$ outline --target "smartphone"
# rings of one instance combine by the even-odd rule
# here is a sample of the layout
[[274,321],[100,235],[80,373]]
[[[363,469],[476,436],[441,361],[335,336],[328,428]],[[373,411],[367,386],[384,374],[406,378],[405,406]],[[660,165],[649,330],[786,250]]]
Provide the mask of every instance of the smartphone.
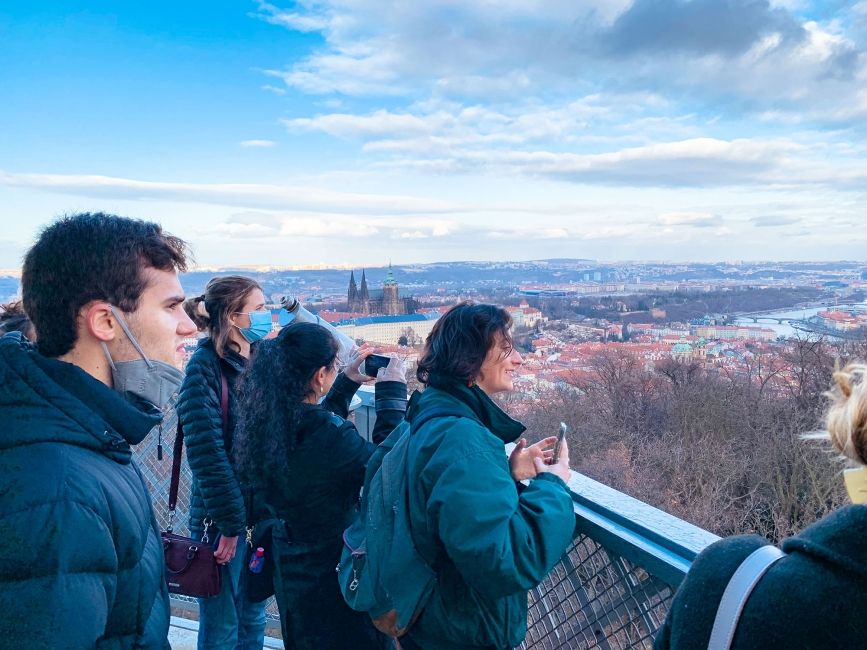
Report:
[[551,461],[551,464],[556,464],[559,460],[562,446],[568,431],[568,427],[565,422],[561,422]]
[[387,367],[390,361],[390,357],[374,354],[373,354],[365,359],[362,370],[363,374],[370,377],[376,377],[379,369]]

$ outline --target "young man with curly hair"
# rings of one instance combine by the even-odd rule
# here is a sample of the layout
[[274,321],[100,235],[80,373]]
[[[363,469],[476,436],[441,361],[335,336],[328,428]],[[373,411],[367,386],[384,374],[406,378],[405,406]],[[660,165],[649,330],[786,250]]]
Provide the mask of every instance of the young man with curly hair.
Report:
[[132,457],[132,450],[162,418],[162,410],[180,385],[182,374],[178,369],[183,339],[196,331],[182,307],[184,296],[177,275],[186,268],[186,243],[163,232],[158,224],[109,215],[86,213],[61,218],[45,229],[25,257],[22,278],[23,305],[37,332],[36,346],[15,332],[0,338],[0,415],[3,425],[0,454],[0,645],[12,648],[168,648],[169,611],[161,540],[144,480]]

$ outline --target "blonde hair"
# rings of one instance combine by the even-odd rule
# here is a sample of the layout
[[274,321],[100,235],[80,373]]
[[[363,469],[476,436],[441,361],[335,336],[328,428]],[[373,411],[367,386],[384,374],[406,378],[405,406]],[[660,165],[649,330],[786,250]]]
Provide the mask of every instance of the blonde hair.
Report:
[[830,401],[825,420],[826,429],[834,446],[846,457],[862,465],[867,465],[867,380],[867,363],[855,362],[847,364],[844,368],[836,370],[833,375],[834,386],[826,394]]

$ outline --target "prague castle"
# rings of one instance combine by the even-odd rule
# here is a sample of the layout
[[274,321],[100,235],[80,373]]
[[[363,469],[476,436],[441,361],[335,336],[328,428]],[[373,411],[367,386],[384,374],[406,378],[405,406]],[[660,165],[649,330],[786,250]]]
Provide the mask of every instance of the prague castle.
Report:
[[391,265],[389,266],[382,289],[371,292],[368,287],[365,270],[362,271],[360,288],[355,281],[354,270],[351,274],[347,297],[348,311],[368,315],[372,314],[393,315],[407,314],[406,300],[399,297],[399,287],[394,277]]

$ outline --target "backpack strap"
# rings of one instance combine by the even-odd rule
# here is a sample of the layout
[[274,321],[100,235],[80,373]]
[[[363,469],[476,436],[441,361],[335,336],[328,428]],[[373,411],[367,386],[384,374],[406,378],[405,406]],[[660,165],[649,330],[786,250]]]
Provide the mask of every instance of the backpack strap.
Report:
[[[458,406],[445,405],[422,409],[421,412],[416,413],[413,408],[416,391],[410,399],[410,403],[407,409],[407,414],[406,419],[410,424],[410,434],[415,433],[422,425],[431,420],[446,417],[465,418],[472,420],[481,424],[481,420],[468,408],[462,405]],[[409,409],[413,409],[412,414]]]
[[[444,405],[444,406],[425,409],[418,413],[413,413],[414,417],[409,421],[410,425],[409,436],[413,436],[422,425],[432,420],[442,417],[466,418],[477,422],[481,422],[470,409],[463,409]],[[410,536],[416,549],[421,557],[435,573],[444,553],[430,540],[425,540],[420,544],[411,528]],[[412,509],[412,499],[409,481],[407,481],[407,506]],[[408,464],[404,471],[409,472]]]
[[765,545],[750,554],[738,567],[728,583],[722,597],[717,611],[708,646],[708,650],[729,650],[734,637],[741,614],[748,599],[756,585],[771,566],[787,554],[774,545]]

